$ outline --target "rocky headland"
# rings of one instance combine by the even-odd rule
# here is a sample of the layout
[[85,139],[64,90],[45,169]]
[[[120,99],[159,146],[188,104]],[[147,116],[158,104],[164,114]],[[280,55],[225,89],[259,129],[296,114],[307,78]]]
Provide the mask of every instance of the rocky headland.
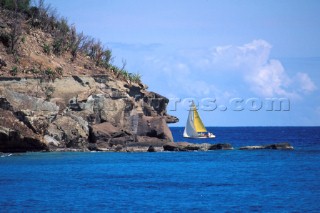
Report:
[[156,93],[147,90],[147,86],[142,83],[140,75],[126,70],[124,61],[122,66],[117,66],[112,63],[112,50],[104,46],[100,40],[91,37],[77,31],[74,25],[68,24],[68,19],[58,17],[52,8],[43,1],[31,5],[30,1],[21,1],[9,0],[0,2],[0,152],[53,151],[131,151],[136,143],[162,143],[173,142],[173,137],[167,123],[177,122],[178,118],[168,115],[166,111],[168,99]]
[[42,79],[13,77],[9,78],[0,78],[0,152],[49,151],[93,151],[135,151],[140,144],[155,144],[162,144],[174,141],[167,123],[178,122],[177,118],[167,114],[166,109],[168,99],[156,93],[147,91],[142,84],[129,84],[123,81],[114,79],[106,75],[98,76],[74,76],[57,78],[51,81],[43,81]]
[[[115,66],[112,62],[112,51],[104,46],[101,41],[77,32],[73,25],[69,25],[67,19],[57,17],[55,13],[41,1],[36,5],[30,5],[30,1],[19,1],[9,0],[0,2],[0,152],[57,151],[106,151],[129,152],[188,151],[233,150],[232,146],[228,143],[208,144],[197,144],[182,142],[174,143],[172,134],[167,124],[177,122],[178,118],[168,114],[166,108],[169,100],[159,94],[149,91],[146,85],[141,82],[141,76],[136,73],[130,73],[125,68],[126,62],[124,61],[122,67]],[[242,147],[241,149],[291,149],[291,145],[271,145],[267,146]]]
[[[57,78],[53,80],[45,80],[40,78],[16,77],[0,77],[0,152],[54,151],[105,151],[128,152],[189,151],[233,150],[232,144],[226,143],[211,144],[207,143],[198,144],[183,142],[174,142],[171,132],[167,124],[177,122],[178,118],[168,115],[166,111],[168,99],[156,93],[148,91],[145,85],[134,83],[130,84],[107,75],[96,75],[92,76],[70,76]],[[294,148],[288,142],[263,146],[251,146],[241,147],[240,150],[272,149],[290,150]]]

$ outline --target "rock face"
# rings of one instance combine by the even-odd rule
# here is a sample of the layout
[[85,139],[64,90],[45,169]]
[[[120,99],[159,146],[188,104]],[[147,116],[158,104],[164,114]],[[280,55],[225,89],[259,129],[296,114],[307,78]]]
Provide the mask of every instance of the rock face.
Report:
[[[168,99],[158,94],[146,90],[144,85],[128,83],[113,78],[107,75],[99,76],[72,76],[48,81],[38,78],[0,78],[0,152],[38,151],[43,150],[71,150],[86,151],[90,150],[111,151],[124,151],[141,143],[148,143],[147,150],[157,150],[157,143],[173,142],[173,138],[167,124],[179,121],[176,117],[168,115],[166,111]],[[154,143],[153,149],[149,147]]]
[[263,145],[259,146],[245,146],[238,149],[240,150],[252,150],[265,149],[269,149],[286,150],[293,150],[294,148],[289,143],[285,142],[286,143],[280,143],[267,145],[261,146]]
[[33,151],[37,151],[48,150],[48,147],[42,142],[41,138],[25,125],[10,111],[0,109],[0,148],[1,152],[16,152]]

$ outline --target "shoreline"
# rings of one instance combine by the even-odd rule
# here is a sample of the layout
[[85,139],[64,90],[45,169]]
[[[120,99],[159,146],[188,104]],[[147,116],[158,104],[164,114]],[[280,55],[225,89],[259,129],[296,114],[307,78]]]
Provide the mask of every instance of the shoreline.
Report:
[[0,153],[5,154],[11,154],[34,153],[44,153],[55,152],[59,153],[68,152],[97,152],[101,153],[105,152],[116,153],[134,153],[157,152],[204,152],[222,150],[228,150],[226,151],[236,150],[243,151],[247,150],[251,151],[256,150],[294,150],[294,147],[289,143],[285,142],[266,145],[243,146],[238,148],[234,148],[231,144],[227,143],[215,143],[217,144],[201,143],[198,144],[194,143],[182,142],[178,142],[172,143],[174,142],[159,144],[145,143],[141,143],[137,142],[136,144],[130,144],[127,146],[120,149],[117,147],[107,149],[95,150],[89,150],[70,148],[60,148],[53,150],[30,151],[22,152],[0,152]]

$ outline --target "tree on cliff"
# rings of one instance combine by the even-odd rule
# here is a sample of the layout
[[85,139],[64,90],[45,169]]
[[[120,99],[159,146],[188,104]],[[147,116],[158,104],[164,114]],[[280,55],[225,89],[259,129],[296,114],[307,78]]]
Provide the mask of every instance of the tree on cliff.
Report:
[[0,0],[0,6],[6,9],[14,11],[15,10],[19,11],[20,12],[28,11],[30,7],[30,0]]
[[[33,38],[29,37],[36,37],[36,41],[40,44],[40,47],[47,57],[53,54],[58,57],[69,58],[72,63],[83,63],[83,58],[91,59],[87,66],[79,65],[90,71],[96,68],[104,71],[98,71],[101,73],[105,71],[115,75],[120,78],[128,82],[135,82],[139,83],[141,76],[137,74],[130,73],[124,69],[112,64],[113,58],[111,49],[107,47],[98,39],[93,38],[77,31],[75,26],[69,24],[67,18],[57,16],[57,11],[43,0],[34,0],[31,4],[31,0],[0,0],[1,19],[3,19],[5,24],[0,29],[0,42],[6,47],[7,52],[11,54],[11,64],[7,67],[16,67],[24,73],[38,73],[43,66],[40,64],[34,65],[27,65],[19,66],[19,61],[33,61],[28,58],[21,59],[27,55],[30,57],[31,51],[35,51],[36,47],[30,51],[27,43],[23,44],[26,39],[29,43]],[[44,69],[56,70],[58,68],[48,66]],[[77,60],[80,55],[82,60]],[[24,69],[28,67],[28,70]],[[31,66],[34,68],[29,68]]]
[[30,0],[1,0],[0,5],[5,8],[13,11],[11,15],[12,16],[11,20],[13,21],[9,24],[10,30],[8,34],[7,36],[6,34],[7,40],[7,42],[8,52],[13,54],[16,55],[17,53],[17,49],[19,44],[20,38],[22,31],[20,13],[21,11],[25,11],[29,9]]

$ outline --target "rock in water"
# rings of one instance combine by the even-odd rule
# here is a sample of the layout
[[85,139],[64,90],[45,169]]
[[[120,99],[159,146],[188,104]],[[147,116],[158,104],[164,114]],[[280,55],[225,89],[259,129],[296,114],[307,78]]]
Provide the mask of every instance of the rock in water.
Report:
[[286,141],[285,143],[281,143],[273,144],[265,146],[265,149],[271,149],[286,150],[292,150],[294,149],[292,145],[291,147],[291,144],[287,143]]
[[292,145],[286,142],[282,143],[280,143],[267,145],[253,146],[248,146],[240,147],[239,150],[252,150],[265,149],[269,149],[286,150],[292,150],[294,149]]
[[221,144],[223,143],[218,143],[220,144],[214,144],[210,146],[209,150],[232,150],[234,149],[231,144],[227,143]]
[[185,142],[180,142],[176,143],[168,143],[163,146],[165,152],[166,151],[200,151],[217,150],[231,150],[234,148],[229,144],[211,144],[207,143],[197,144]]

